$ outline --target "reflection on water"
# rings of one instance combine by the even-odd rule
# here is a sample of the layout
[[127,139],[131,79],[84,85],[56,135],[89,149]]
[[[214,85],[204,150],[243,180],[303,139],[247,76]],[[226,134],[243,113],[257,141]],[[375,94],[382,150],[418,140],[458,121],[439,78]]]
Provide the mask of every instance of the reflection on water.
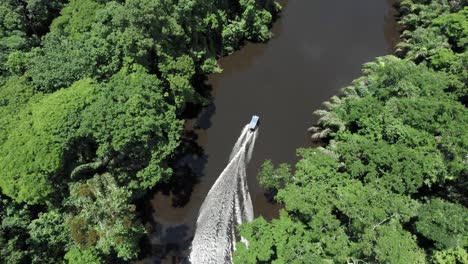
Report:
[[227,163],[230,150],[238,134],[239,128],[248,121],[253,114],[259,114],[262,121],[261,130],[256,143],[256,150],[247,170],[249,189],[252,196],[255,216],[262,216],[269,219],[278,215],[279,207],[268,202],[255,177],[264,159],[272,159],[274,163],[287,162],[292,163],[297,160],[295,152],[298,147],[310,146],[310,140],[305,130],[317,120],[311,113],[320,108],[322,103],[360,75],[361,65],[379,56],[391,53],[398,38],[398,30],[393,17],[392,0],[292,0],[283,2],[282,17],[273,25],[274,38],[266,44],[246,44],[241,50],[219,60],[224,73],[209,75],[206,85],[212,91],[213,104],[202,110],[199,117],[188,119],[186,123],[186,147],[177,163],[177,168],[184,168],[175,172],[177,188],[170,189],[170,185],[159,187],[148,201],[152,209],[147,216],[152,231],[149,236],[152,246],[143,253],[153,256],[146,263],[172,263],[187,256],[199,208],[210,188]]

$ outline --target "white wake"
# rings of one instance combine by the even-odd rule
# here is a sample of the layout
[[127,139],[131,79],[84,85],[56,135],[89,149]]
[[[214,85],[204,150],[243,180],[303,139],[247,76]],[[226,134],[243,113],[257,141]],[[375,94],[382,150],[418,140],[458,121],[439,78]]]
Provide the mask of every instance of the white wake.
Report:
[[[195,235],[192,243],[191,252],[189,258],[190,262],[194,264],[209,264],[232,263],[232,254],[235,249],[235,243],[241,239],[236,229],[237,225],[253,220],[253,207],[247,183],[246,167],[251,158],[257,134],[257,130],[251,132],[246,125],[232,150],[229,160],[229,163],[220,175],[207,195],[200,209],[197,221]],[[247,243],[243,238],[242,242]]]

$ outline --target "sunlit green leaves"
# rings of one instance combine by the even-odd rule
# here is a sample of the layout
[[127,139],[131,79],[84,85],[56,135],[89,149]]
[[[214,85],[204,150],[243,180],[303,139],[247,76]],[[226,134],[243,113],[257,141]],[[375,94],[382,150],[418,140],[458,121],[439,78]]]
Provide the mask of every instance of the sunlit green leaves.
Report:
[[89,79],[85,79],[76,83],[68,89],[59,91],[49,95],[21,110],[16,117],[7,133],[6,141],[0,147],[0,161],[2,165],[0,169],[0,185],[4,193],[19,201],[23,201],[34,204],[44,202],[46,198],[53,190],[53,184],[54,178],[62,167],[65,155],[70,142],[82,122],[80,114],[91,101],[95,86],[94,82]]
[[259,182],[260,186],[266,189],[276,190],[284,186],[285,183],[290,181],[291,177],[290,168],[288,164],[281,164],[275,169],[273,164],[270,160],[266,160],[262,166],[257,178]]
[[408,232],[402,229],[400,225],[386,225],[377,228],[377,238],[375,242],[375,258],[382,263],[410,263],[421,264],[426,263],[424,251],[417,246],[415,236]]
[[[182,123],[176,117],[176,107],[166,102],[164,95],[164,89],[156,76],[148,74],[141,66],[136,66],[132,69],[124,69],[114,76],[109,83],[99,89],[95,100],[83,114],[83,123],[78,134],[92,137],[98,144],[97,156],[101,159],[110,159],[117,176],[121,176],[121,181],[134,188],[145,188],[150,187],[170,174],[170,170],[164,168],[162,163],[174,150],[178,145]],[[137,172],[137,177],[126,178]]]
[[448,14],[441,16],[434,20],[434,25],[441,27],[443,33],[449,38],[451,42],[455,44],[457,48],[466,49],[466,45],[468,44],[468,7],[464,7],[464,9],[459,11],[460,12]]
[[447,249],[459,247],[464,249],[468,244],[468,237],[467,233],[468,225],[468,212],[466,208],[460,205],[447,202],[436,198],[421,206],[418,212],[418,219],[416,223],[416,228],[421,234],[435,242],[438,249]]

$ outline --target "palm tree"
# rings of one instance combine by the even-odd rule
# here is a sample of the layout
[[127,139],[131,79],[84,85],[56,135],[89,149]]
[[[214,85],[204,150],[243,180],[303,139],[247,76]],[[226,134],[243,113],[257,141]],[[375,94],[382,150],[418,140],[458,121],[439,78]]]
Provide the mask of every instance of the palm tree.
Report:
[[448,39],[444,36],[440,34],[440,29],[433,27],[429,28],[419,28],[413,32],[406,31],[401,35],[409,37],[397,44],[397,52],[408,59],[416,61],[420,61],[424,60],[433,55],[438,51],[442,49],[450,48],[450,44],[448,43]]

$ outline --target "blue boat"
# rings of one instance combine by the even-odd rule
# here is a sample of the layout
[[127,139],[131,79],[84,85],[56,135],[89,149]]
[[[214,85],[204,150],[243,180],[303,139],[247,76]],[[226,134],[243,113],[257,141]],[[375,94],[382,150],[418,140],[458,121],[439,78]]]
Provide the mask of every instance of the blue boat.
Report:
[[255,115],[253,115],[248,127],[249,127],[250,130],[253,131],[258,127],[259,123],[259,116]]

